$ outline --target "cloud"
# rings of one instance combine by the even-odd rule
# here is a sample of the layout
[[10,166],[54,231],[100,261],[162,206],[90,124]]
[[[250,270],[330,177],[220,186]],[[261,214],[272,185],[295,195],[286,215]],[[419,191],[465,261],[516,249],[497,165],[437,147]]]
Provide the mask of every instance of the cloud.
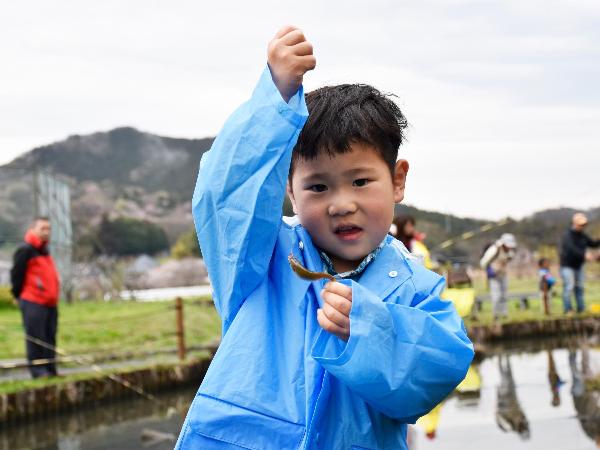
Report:
[[596,129],[600,116],[600,90],[594,88],[600,75],[600,3],[593,1],[518,1],[486,2],[459,0],[425,0],[418,2],[305,1],[300,3],[261,0],[254,2],[137,1],[109,2],[43,1],[11,2],[4,6],[0,24],[0,53],[5,61],[0,89],[0,159],[7,161],[19,153],[75,133],[87,133],[128,124],[154,133],[186,137],[215,135],[230,112],[248,97],[265,63],[267,42],[282,23],[300,24],[314,44],[319,67],[306,78],[306,88],[346,81],[368,82],[396,94],[411,123],[408,143],[402,151],[412,162],[407,200],[418,206],[494,218],[510,214],[523,215],[542,207],[566,204],[591,207],[597,201],[591,193],[597,185],[593,168],[600,166]]

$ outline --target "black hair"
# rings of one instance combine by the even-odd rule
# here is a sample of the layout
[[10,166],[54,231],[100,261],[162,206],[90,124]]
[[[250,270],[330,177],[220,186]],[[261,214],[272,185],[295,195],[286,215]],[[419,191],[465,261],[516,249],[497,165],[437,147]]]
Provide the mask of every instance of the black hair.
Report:
[[324,86],[305,95],[309,116],[300,134],[293,151],[289,177],[293,175],[295,161],[302,159],[309,160],[317,157],[324,150],[331,156],[349,152],[352,144],[358,142],[371,145],[379,152],[393,174],[400,144],[404,141],[404,130],[407,126],[407,120],[395,102],[391,99],[392,95],[385,95],[375,88],[364,84],[344,84],[333,86]]
[[543,257],[538,260],[538,267],[541,268],[543,267],[545,263],[549,262],[548,258]]

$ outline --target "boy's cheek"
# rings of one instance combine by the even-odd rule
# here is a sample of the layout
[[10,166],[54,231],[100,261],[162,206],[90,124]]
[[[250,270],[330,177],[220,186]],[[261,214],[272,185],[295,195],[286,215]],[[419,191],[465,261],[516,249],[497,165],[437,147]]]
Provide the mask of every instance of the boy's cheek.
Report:
[[301,220],[302,224],[305,228],[314,228],[320,225],[325,219],[324,214],[321,210],[316,204],[316,202],[297,202],[296,206],[297,212]]
[[298,215],[302,226],[307,230],[316,246],[326,250],[328,248],[326,237],[329,231],[328,226],[324,219],[319,217],[319,216],[308,211],[300,211]]

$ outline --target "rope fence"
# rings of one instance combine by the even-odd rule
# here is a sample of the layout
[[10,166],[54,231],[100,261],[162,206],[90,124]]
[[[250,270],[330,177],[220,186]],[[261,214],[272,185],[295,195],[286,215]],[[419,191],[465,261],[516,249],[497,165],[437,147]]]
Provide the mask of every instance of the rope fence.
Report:
[[[111,325],[131,325],[140,328],[139,321],[150,320],[158,317],[167,318],[174,325],[171,331],[153,329],[151,322],[148,326],[149,335],[143,334],[143,343],[129,343],[125,340],[114,346],[90,348],[91,352],[85,349],[85,354],[75,354],[60,347],[49,344],[26,334],[21,323],[4,321],[0,325],[0,334],[15,336],[10,338],[14,340],[18,336],[43,347],[54,350],[59,357],[51,359],[39,359],[31,362],[10,360],[0,361],[0,371],[7,371],[25,367],[55,363],[73,363],[84,366],[89,366],[92,370],[97,371],[94,367],[97,363],[112,360],[116,361],[137,358],[143,360],[161,355],[177,353],[180,361],[185,360],[187,350],[201,351],[214,349],[214,344],[191,345],[186,347],[183,310],[183,301],[179,297],[154,311],[138,314],[128,314],[124,316],[100,320],[82,321],[67,320],[59,322],[59,328],[102,326],[111,331]],[[155,342],[175,337],[176,347],[151,347]],[[190,301],[185,304],[195,308],[206,306],[207,302],[198,302]],[[117,330],[122,333],[128,330]]]
[[141,387],[132,383],[124,378],[112,373],[107,373],[99,366],[93,362],[90,358],[82,356],[74,356],[70,355],[58,346],[54,346],[29,335],[25,335],[26,340],[27,340],[45,348],[52,350],[64,358],[70,358],[76,363],[87,366],[95,372],[104,376],[143,397],[153,402],[163,404],[156,397],[146,391]]

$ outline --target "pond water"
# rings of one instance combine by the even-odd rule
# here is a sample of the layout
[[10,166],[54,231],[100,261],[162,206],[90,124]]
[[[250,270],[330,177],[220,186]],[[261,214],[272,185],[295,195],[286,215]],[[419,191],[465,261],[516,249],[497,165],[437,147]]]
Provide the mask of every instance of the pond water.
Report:
[[78,411],[40,419],[21,424],[14,424],[4,429],[0,428],[0,450],[34,449],[38,450],[114,450],[135,449],[172,450],[186,413],[197,389],[196,386],[157,395],[158,403],[139,397],[113,403],[83,408]]
[[585,386],[586,379],[600,375],[600,351],[592,348],[590,340],[572,339],[562,343],[539,341],[535,347],[521,345],[494,350],[492,355],[472,367],[479,376],[480,386],[478,391],[474,389],[477,383],[473,383],[471,392],[451,396],[429,417],[419,422],[411,430],[412,450],[525,449],[551,449],[580,450],[597,448],[596,442],[600,443],[600,392],[587,390]]
[[[524,449],[557,449],[580,450],[597,448],[596,439],[600,444],[600,392],[585,389],[585,380],[600,374],[600,350],[594,349],[595,343],[575,337],[563,342],[549,341],[521,342],[488,349],[485,358],[473,365],[467,382],[432,413],[410,428],[411,450]],[[174,392],[158,395],[162,405],[138,398],[90,408],[0,429],[0,450],[31,449],[65,450],[102,449],[148,449],[155,450],[172,449],[187,409],[197,389],[192,387]],[[165,404],[174,407],[177,412],[167,415]]]

